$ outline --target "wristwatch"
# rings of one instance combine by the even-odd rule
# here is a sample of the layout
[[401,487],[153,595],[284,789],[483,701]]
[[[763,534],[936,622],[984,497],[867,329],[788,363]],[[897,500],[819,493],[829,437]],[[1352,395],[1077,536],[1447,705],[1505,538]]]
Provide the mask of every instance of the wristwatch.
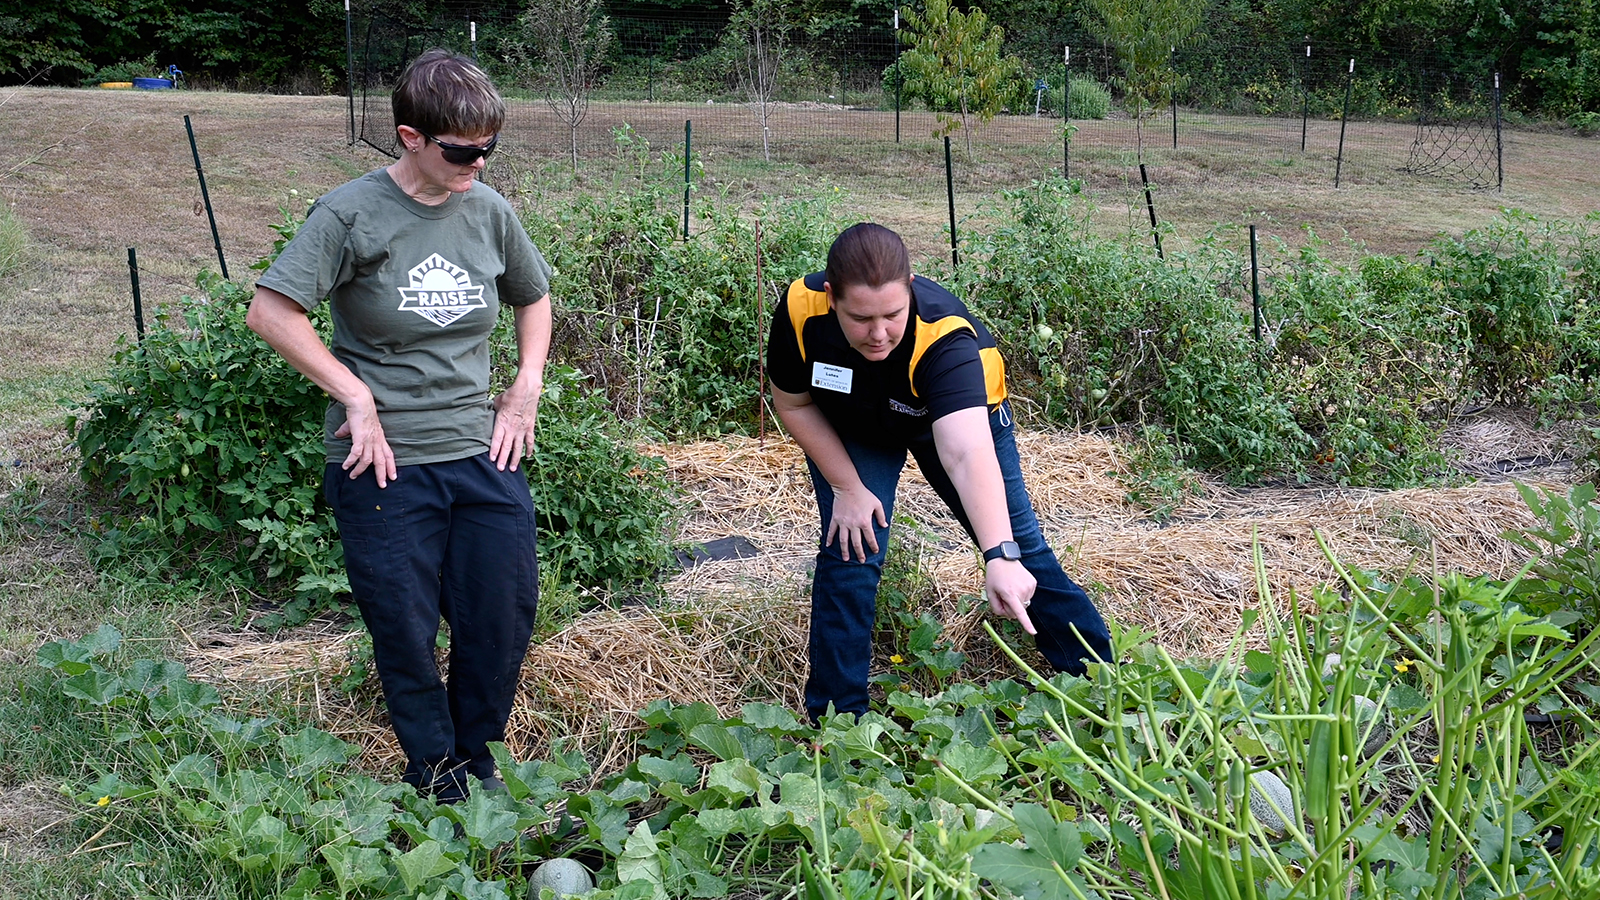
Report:
[[1014,561],[1020,561],[1022,557],[1019,545],[1014,541],[1001,541],[997,546],[984,551],[982,556],[985,563],[998,559],[1002,559]]

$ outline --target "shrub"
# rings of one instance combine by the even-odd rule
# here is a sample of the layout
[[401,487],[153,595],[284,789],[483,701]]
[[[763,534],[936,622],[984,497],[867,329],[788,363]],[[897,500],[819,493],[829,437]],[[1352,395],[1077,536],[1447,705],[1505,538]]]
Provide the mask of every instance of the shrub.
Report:
[[1354,272],[1328,261],[1314,242],[1288,263],[1285,274],[1271,280],[1270,316],[1276,323],[1270,378],[1275,392],[1288,401],[1298,422],[1318,443],[1315,460],[1327,473],[1343,481],[1370,484],[1413,483],[1444,466],[1436,445],[1450,409],[1461,396],[1471,345],[1466,318],[1452,308],[1442,287],[1427,266],[1394,257],[1368,256]]
[[[325,395],[255,336],[244,323],[249,294],[245,287],[204,272],[199,283],[205,294],[159,310],[142,341],[119,340],[107,374],[89,385],[83,414],[68,420],[86,481],[115,490],[119,503],[94,523],[102,560],[182,560],[183,569],[203,577],[232,577],[253,585],[283,577],[296,585],[304,598],[325,598],[344,587],[332,516],[318,501],[323,464],[322,423]],[[329,326],[325,308],[311,319],[324,332]]]
[[1006,224],[973,239],[971,287],[974,307],[997,328],[997,338],[1019,391],[1041,405],[1048,419],[1081,427],[1121,424],[1159,424],[1203,460],[1248,479],[1275,470],[1297,468],[1310,443],[1285,401],[1272,395],[1260,379],[1247,321],[1234,303],[1205,278],[1206,259],[1161,261],[1142,243],[1121,243],[1097,237],[1088,226],[1089,209],[1071,185],[1057,179],[1003,194],[1009,207],[994,218]]
[[1105,119],[1110,111],[1112,100],[1109,90],[1096,79],[1074,77],[1069,80],[1069,95],[1071,116],[1075,119]]
[[636,431],[617,418],[601,393],[587,389],[582,375],[567,366],[554,366],[547,371],[545,393],[541,402],[536,455],[527,465],[540,530],[539,565],[563,582],[621,587],[654,577],[670,558],[669,536],[680,493],[666,477],[663,460],[635,450]]
[[1592,401],[1596,381],[1600,376],[1600,334],[1595,306],[1597,239],[1592,230],[1597,219],[1592,215],[1582,223],[1544,222],[1515,210],[1508,210],[1489,225],[1456,238],[1441,238],[1423,252],[1443,286],[1450,305],[1465,314],[1471,336],[1470,388],[1486,400],[1513,403],[1533,402],[1542,406],[1566,406]]
[[561,308],[551,356],[582,370],[610,400],[614,409],[676,436],[754,431],[761,391],[755,254],[754,223],[761,220],[765,292],[761,298],[763,331],[776,300],[772,290],[821,267],[832,239],[844,225],[835,209],[836,190],[819,188],[792,199],[764,198],[750,211],[720,198],[698,202],[690,240],[681,240],[682,156],[663,155],[658,167],[645,143],[624,130],[618,137],[624,170],[606,188],[590,188],[551,202],[529,189],[524,222],[557,271],[552,288]]
[[157,62],[157,53],[152,53],[140,60],[125,60],[101,67],[85,77],[82,83],[88,87],[108,82],[130,82],[137,77],[156,77],[164,73]]

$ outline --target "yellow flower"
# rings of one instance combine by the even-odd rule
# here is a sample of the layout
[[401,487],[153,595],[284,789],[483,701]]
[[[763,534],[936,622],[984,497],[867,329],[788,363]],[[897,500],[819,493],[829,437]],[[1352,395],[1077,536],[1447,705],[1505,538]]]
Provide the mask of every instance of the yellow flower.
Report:
[[109,795],[98,798],[96,802],[96,806],[103,807],[109,805],[111,799]]
[[1393,666],[1398,674],[1405,674],[1415,663],[1414,659],[1404,658]]
[[1436,754],[1432,757],[1432,762],[1437,765],[1440,761],[1440,755]]
[[904,658],[899,654],[895,654],[890,657],[891,663],[898,664],[904,663]]

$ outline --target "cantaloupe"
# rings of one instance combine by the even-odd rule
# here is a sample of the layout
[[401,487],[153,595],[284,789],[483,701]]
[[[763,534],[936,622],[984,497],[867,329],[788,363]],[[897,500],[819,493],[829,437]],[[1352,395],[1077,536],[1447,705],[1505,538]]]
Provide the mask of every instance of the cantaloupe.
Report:
[[1371,756],[1381,750],[1391,733],[1387,718],[1377,703],[1364,695],[1353,695],[1352,700],[1354,709],[1355,729],[1358,738],[1370,726],[1370,731],[1361,751],[1366,756]]
[[580,862],[565,858],[556,858],[547,861],[536,868],[529,879],[529,898],[537,898],[542,887],[550,887],[558,898],[587,896],[595,887],[589,871]]
[[[1293,797],[1286,784],[1275,774],[1269,771],[1262,771],[1250,775],[1249,798],[1250,810],[1254,817],[1267,831],[1280,835],[1286,832],[1286,820],[1282,817],[1294,815]],[[1277,810],[1272,807],[1275,803]]]

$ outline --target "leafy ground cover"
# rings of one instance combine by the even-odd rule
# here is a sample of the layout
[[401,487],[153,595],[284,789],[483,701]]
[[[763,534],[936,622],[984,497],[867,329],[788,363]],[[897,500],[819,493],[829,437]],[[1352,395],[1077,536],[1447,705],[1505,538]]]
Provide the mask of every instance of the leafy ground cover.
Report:
[[[719,718],[711,707],[657,702],[642,710],[641,753],[619,772],[591,773],[583,752],[558,744],[545,760],[519,761],[497,748],[506,791],[477,791],[460,807],[443,807],[348,768],[357,749],[321,731],[230,716],[213,689],[189,680],[178,664],[121,653],[115,628],[43,646],[33,685],[71,698],[73,720],[106,748],[88,777],[65,787],[84,814],[85,845],[114,840],[135,860],[168,841],[196,857],[208,876],[248,897],[523,897],[530,868],[554,855],[577,859],[597,875],[600,898],[794,896],[815,898],[1352,897],[1577,897],[1600,886],[1600,790],[1593,758],[1600,749],[1600,664],[1590,596],[1579,598],[1556,555],[1543,578],[1498,582],[1450,574],[1384,585],[1354,572],[1316,596],[1316,611],[1280,617],[1264,589],[1258,625],[1265,649],[1248,649],[1244,631],[1222,660],[1180,663],[1140,632],[1115,635],[1121,665],[1046,680],[1015,657],[1018,679],[891,691],[881,711],[806,725],[783,707],[751,702],[736,718]],[[1583,487],[1568,497],[1531,498],[1591,516],[1595,492]],[[1265,789],[1265,772],[1287,789]]]

